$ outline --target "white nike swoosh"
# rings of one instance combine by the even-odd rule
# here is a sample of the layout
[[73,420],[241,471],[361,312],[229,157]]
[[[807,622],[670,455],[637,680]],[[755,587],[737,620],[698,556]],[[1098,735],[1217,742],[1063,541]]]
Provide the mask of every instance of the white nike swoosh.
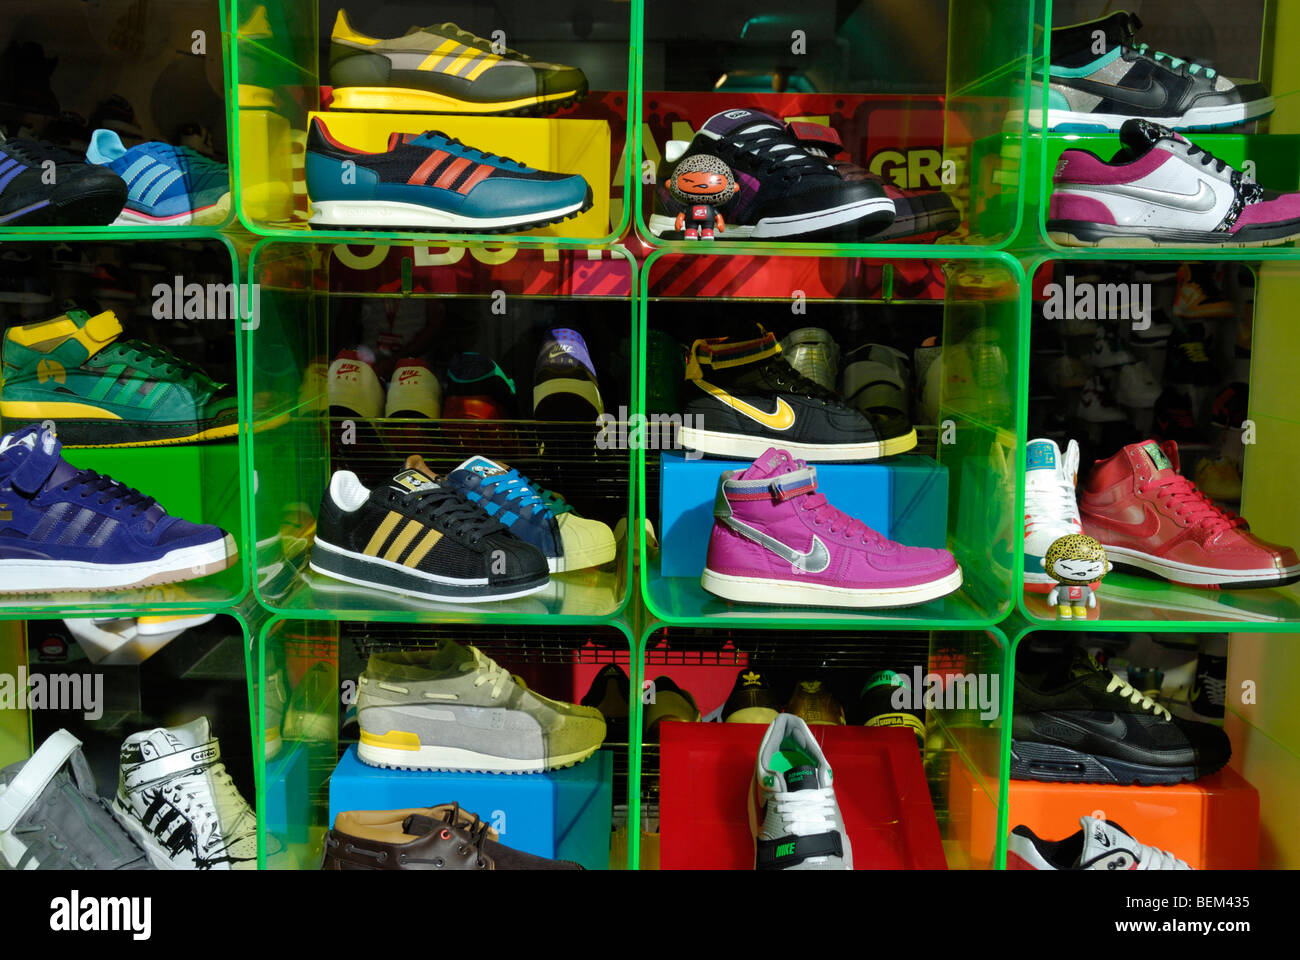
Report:
[[1198,191],[1194,194],[1185,194],[1127,184],[1116,184],[1098,185],[1106,192],[1145,201],[1159,206],[1195,212],[1207,212],[1215,206],[1217,195],[1211,186],[1203,180],[1198,180]]

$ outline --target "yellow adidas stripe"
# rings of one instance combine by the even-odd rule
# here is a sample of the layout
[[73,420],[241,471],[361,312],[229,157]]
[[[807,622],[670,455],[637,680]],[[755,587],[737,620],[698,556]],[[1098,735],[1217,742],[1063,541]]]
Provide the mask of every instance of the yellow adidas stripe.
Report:
[[430,529],[402,563],[414,569],[434,545],[441,539],[442,535],[439,531]]
[[458,42],[448,39],[436,48],[425,60],[421,62],[417,68],[419,70],[428,70],[432,69],[433,65],[455,50],[462,47]]
[[423,524],[410,519],[383,555],[383,559],[395,563],[403,551],[423,528]]
[[391,510],[374,533],[364,549],[363,553],[370,556],[375,556],[381,547],[402,519],[401,515]]

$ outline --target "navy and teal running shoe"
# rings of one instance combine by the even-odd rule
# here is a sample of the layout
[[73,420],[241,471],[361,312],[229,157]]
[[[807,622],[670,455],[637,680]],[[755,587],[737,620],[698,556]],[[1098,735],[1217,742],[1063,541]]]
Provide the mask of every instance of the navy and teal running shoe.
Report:
[[0,594],[122,589],[189,580],[223,570],[235,562],[237,551],[232,537],[216,526],[193,523],[171,516],[154,499],[95,471],[78,469],[61,458],[61,446],[54,431],[31,427],[0,437]]
[[550,573],[555,573],[602,565],[613,560],[616,552],[615,538],[609,527],[599,521],[581,517],[559,496],[541,488],[516,470],[482,456],[474,456],[464,462],[446,477],[451,486],[517,537],[537,548],[546,556]]
[[114,225],[159,225],[220,224],[227,218],[230,205],[229,180],[227,167],[190,149],[159,142],[149,142],[127,149],[115,131],[99,128],[93,134],[86,156],[90,163],[113,170],[124,180],[128,188],[126,203]]
[[0,135],[0,226],[99,226],[111,224],[128,197],[126,184],[115,172],[88,164],[79,156],[47,142],[27,139],[6,139]]
[[386,152],[372,153],[354,149],[335,140],[318,117],[312,121],[306,152],[306,184],[313,211],[310,222],[315,226],[360,229],[406,229],[496,232],[524,230],[570,219],[591,208],[593,201],[590,187],[582,176],[547,172],[468,146],[435,130],[419,134],[391,133]]

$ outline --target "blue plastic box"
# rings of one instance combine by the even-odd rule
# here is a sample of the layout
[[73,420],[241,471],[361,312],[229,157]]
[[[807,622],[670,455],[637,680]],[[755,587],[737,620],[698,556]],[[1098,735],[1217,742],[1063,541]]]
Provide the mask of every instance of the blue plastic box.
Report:
[[458,802],[464,810],[476,814],[498,831],[501,842],[515,849],[550,858],[576,861],[589,869],[609,869],[612,805],[613,756],[609,750],[600,750],[587,761],[565,769],[544,773],[511,775],[451,772],[395,770],[367,765],[358,759],[356,745],[349,746],[329,781],[330,825],[339,811],[404,809]]
[[287,844],[301,844],[308,842],[308,825],[311,819],[307,751],[304,745],[284,740],[280,752],[266,763],[266,783],[264,804],[266,832]]
[[[913,546],[945,547],[948,503],[948,470],[929,457],[908,454],[870,463],[816,464],[818,488],[834,506],[891,539]],[[699,578],[705,565],[718,479],[723,471],[745,469],[751,462],[714,459],[687,459],[682,453],[665,451],[661,455],[660,516],[661,576]]]

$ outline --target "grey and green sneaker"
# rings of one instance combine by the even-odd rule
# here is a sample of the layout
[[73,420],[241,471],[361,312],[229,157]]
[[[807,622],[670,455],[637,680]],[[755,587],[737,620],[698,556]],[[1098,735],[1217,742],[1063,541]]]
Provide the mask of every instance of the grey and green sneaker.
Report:
[[81,751],[81,741],[62,728],[49,737],[30,758],[0,770],[0,869],[81,870],[137,870],[152,869],[144,852],[113,818],[104,800],[99,797],[94,777]]
[[806,723],[794,714],[782,713],[770,724],[761,743],[749,799],[750,827],[755,842],[755,870],[853,870],[852,853],[834,791],[832,770]]
[[0,416],[9,432],[49,420],[55,421],[60,442],[67,447],[125,447],[169,445],[235,437],[239,430],[237,401],[233,388],[210,379],[200,368],[160,347],[137,340],[122,340],[122,325],[111,310],[93,316],[75,309],[52,319],[6,329],[3,346],[3,383],[0,387]]
[[502,773],[540,772],[574,765],[589,758],[605,741],[606,725],[598,709],[553,701],[528,689],[526,685],[476,648],[448,640],[435,650],[373,654],[359,681],[357,708],[360,729],[359,758],[374,766],[410,769],[463,770]]

